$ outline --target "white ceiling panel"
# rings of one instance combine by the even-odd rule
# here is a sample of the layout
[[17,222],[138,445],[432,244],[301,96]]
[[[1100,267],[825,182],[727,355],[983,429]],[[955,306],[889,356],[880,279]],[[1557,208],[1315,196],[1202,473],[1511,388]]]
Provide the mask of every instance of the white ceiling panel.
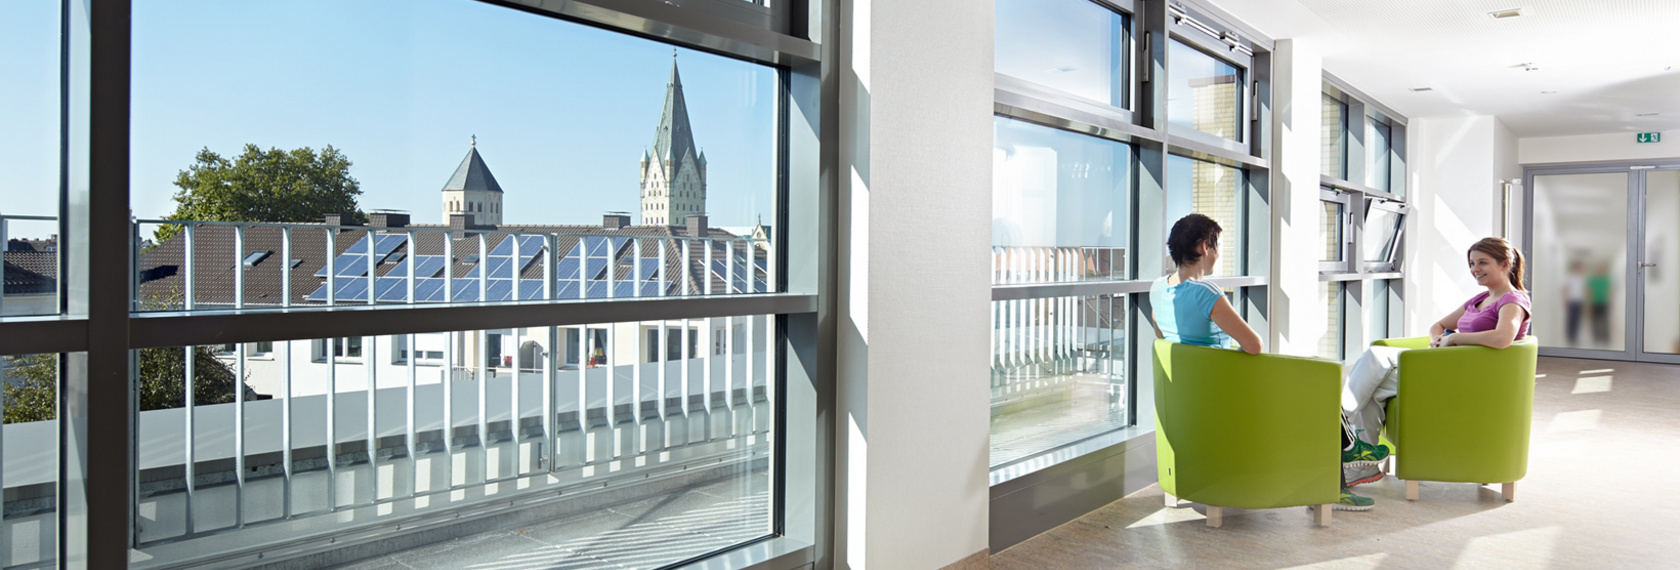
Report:
[[[1303,38],[1324,55],[1325,69],[1407,116],[1494,115],[1521,137],[1652,131],[1680,128],[1680,0],[1214,0],[1215,4],[1275,39]],[[1495,20],[1488,12],[1520,7],[1522,16]],[[1411,92],[1411,88],[1432,87],[1428,92]]]

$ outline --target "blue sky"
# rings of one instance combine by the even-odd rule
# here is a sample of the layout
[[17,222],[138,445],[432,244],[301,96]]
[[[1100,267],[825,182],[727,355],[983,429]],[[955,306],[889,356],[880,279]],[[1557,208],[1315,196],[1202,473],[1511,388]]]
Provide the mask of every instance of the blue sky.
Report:
[[[134,14],[131,180],[135,215],[155,219],[173,210],[174,178],[204,146],[225,156],[237,154],[246,142],[269,148],[336,146],[353,161],[352,174],[362,185],[361,207],[409,210],[418,224],[441,222],[439,191],[478,135],[478,148],[505,191],[506,223],[598,223],[605,210],[639,211],[637,162],[653,140],[673,59],[670,45],[465,0],[291,1],[279,3],[169,0],[136,2]],[[677,53],[696,142],[709,158],[709,213],[714,226],[748,225],[773,211],[774,69],[681,48]],[[0,1],[0,99],[0,213],[54,213],[57,202],[40,199],[57,185],[57,0]]]

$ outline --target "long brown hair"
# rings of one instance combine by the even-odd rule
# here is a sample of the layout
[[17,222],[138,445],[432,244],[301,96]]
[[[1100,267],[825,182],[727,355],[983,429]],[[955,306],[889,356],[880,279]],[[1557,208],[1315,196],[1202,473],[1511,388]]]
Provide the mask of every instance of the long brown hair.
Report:
[[1501,263],[1510,262],[1510,267],[1507,276],[1514,289],[1521,291],[1526,291],[1523,283],[1525,258],[1522,253],[1505,239],[1497,237],[1487,237],[1478,241],[1470,247],[1466,254],[1468,259],[1469,254],[1479,251],[1488,255],[1497,262]]

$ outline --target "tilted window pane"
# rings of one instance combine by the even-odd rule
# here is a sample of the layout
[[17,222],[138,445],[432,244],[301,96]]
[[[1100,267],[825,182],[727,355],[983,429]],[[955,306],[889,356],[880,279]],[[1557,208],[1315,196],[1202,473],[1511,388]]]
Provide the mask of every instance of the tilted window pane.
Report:
[[[751,316],[357,337],[364,358],[332,364],[311,359],[312,340],[275,341],[272,359],[247,358],[248,349],[220,355],[211,347],[168,347],[136,350],[140,398],[137,427],[138,493],[135,506],[138,549],[152,566],[180,562],[201,554],[236,552],[294,538],[350,532],[424,517],[438,522],[494,504],[539,510],[546,522],[511,516],[521,541],[477,554],[476,564],[566,567],[596,565],[659,566],[771,534],[770,463],[765,460],[774,434],[775,317]],[[701,342],[679,344],[677,360],[643,362],[662,330],[688,330]],[[413,361],[388,357],[408,347],[437,352]],[[661,477],[673,472],[687,473],[681,482]]]
[[994,468],[1125,426],[1130,424],[1125,356],[1126,352],[1126,296],[1091,296],[1002,301],[992,302],[991,450],[990,466]]
[[1363,261],[1388,261],[1396,244],[1401,218],[1398,212],[1381,208],[1372,207],[1368,209],[1364,228],[1363,255]]
[[1326,94],[1321,94],[1322,99],[1321,152],[1321,174],[1345,180],[1347,176],[1346,142],[1348,134],[1348,109],[1345,103]]
[[1168,42],[1168,90],[1167,113],[1170,124],[1241,142],[1242,97],[1246,91],[1243,73],[1236,67],[1180,42],[1174,40]]
[[994,283],[1014,283],[1127,278],[1127,248],[1129,236],[1132,149],[1131,145],[1001,117],[994,117],[993,247]]
[[1243,170],[1211,162],[1173,155],[1167,159],[1167,213],[1166,228],[1190,213],[1198,213],[1209,216],[1221,226],[1222,232],[1219,242],[1221,259],[1214,275],[1232,276],[1241,275],[1245,230],[1242,201]]
[[997,72],[1057,89],[1080,97],[1116,107],[1126,107],[1129,90],[1127,69],[1129,38],[1128,18],[1087,0],[997,0],[996,7],[995,67]]
[[[777,160],[778,69],[475,1],[227,3],[198,1],[136,3],[133,29],[132,207],[140,222],[137,310],[582,299],[767,292],[774,279]],[[204,224],[162,223],[166,216]]]

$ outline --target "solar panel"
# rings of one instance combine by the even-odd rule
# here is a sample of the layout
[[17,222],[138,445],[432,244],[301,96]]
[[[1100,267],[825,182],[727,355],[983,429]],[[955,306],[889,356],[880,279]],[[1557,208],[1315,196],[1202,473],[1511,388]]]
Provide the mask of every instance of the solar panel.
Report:
[[592,281],[587,284],[588,286],[586,298],[606,298],[606,285],[604,281]]
[[458,279],[453,279],[454,295],[452,302],[475,302],[479,300],[478,280]]
[[407,291],[406,278],[393,278],[386,277],[382,278],[376,278],[377,296],[377,301],[390,302],[403,302],[407,301]]
[[[362,239],[353,244],[334,259],[335,274],[340,277],[350,277],[365,276],[367,272],[368,252],[368,238],[365,234]],[[384,259],[406,242],[406,235],[379,235],[374,250],[374,257],[376,262]],[[326,277],[326,267],[324,266],[313,275],[317,277]]]
[[[415,278],[427,278],[436,277],[444,267],[444,256],[421,255],[415,269]],[[385,275],[389,276],[406,278],[409,264],[414,258],[406,258]]]
[[443,291],[444,279],[417,279],[415,296],[421,302],[438,302],[443,301]]
[[340,282],[338,290],[335,295],[336,302],[353,302],[355,301],[366,302],[368,298],[367,283],[365,279],[354,279]]
[[383,235],[379,235],[375,251],[375,257],[382,259],[404,245],[407,240],[407,234],[387,234]]
[[508,279],[489,279],[486,290],[486,298],[490,301],[507,301],[512,300],[512,280]]
[[634,296],[634,290],[635,284],[628,282],[614,282],[614,295],[617,297],[630,297]]
[[578,299],[579,284],[575,281],[561,282],[555,296],[558,299]]
[[579,263],[575,257],[570,258],[565,258],[560,261],[557,266],[557,278],[564,280],[577,280]]
[[522,279],[519,281],[520,295],[520,300],[535,300],[543,298],[543,286],[542,280]]

